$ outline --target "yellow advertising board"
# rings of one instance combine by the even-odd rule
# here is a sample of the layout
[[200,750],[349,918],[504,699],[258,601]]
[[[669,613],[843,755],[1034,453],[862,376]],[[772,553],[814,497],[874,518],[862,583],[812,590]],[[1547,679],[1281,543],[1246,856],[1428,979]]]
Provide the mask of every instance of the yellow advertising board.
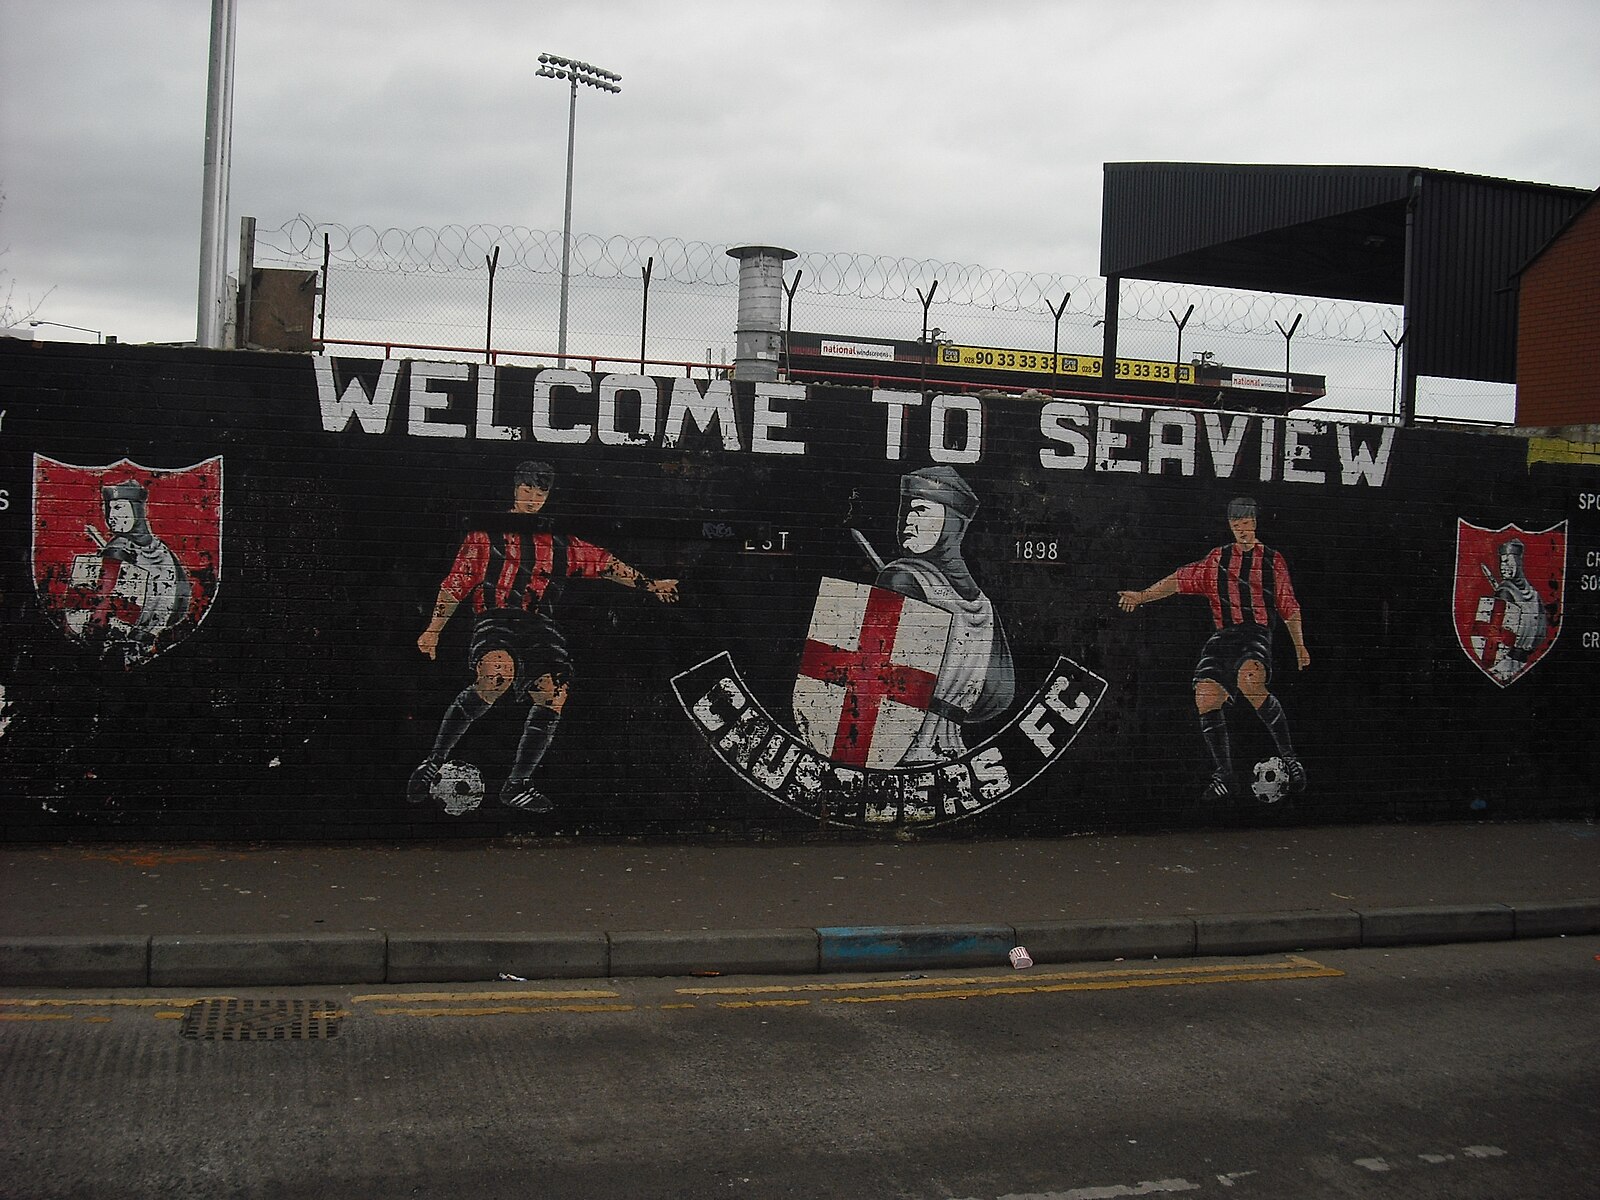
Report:
[[[1046,352],[940,344],[938,361],[941,365],[958,368],[1061,376],[1100,377],[1103,359],[1094,355],[1066,354],[1053,355]],[[1194,366],[1190,364],[1118,358],[1116,362],[1116,378],[1173,383],[1176,368],[1176,382],[1187,385],[1195,382]]]

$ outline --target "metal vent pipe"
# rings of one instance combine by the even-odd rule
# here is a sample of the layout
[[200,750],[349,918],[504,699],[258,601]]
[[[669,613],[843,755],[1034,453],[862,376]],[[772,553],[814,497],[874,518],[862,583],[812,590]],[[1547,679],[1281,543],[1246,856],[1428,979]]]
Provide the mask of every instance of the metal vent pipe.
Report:
[[772,381],[777,379],[782,356],[784,283],[783,263],[796,257],[796,252],[772,246],[747,245],[728,249],[726,253],[740,262],[738,309],[735,337],[734,376],[736,380]]

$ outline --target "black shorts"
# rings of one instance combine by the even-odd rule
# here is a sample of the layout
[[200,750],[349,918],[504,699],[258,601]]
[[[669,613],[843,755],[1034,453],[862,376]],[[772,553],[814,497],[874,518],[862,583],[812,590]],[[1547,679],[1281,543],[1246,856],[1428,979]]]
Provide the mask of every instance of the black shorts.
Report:
[[1270,627],[1253,624],[1227,626],[1215,632],[1205,644],[1193,675],[1195,685],[1207,680],[1220,684],[1230,696],[1237,696],[1237,679],[1240,670],[1247,661],[1255,661],[1261,664],[1265,673],[1265,682],[1270,682],[1272,631]]
[[477,615],[474,622],[468,660],[475,671],[482,658],[492,651],[504,651],[511,656],[514,666],[514,687],[523,694],[541,675],[550,674],[558,686],[570,683],[572,664],[563,636],[550,618],[542,614],[511,610],[494,610]]

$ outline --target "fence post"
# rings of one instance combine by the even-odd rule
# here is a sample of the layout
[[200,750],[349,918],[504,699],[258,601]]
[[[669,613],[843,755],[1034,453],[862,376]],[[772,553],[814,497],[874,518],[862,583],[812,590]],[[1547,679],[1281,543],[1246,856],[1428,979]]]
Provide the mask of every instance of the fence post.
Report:
[[321,295],[321,301],[318,331],[318,342],[324,342],[327,304],[329,266],[330,256],[330,245],[329,236],[325,231],[324,236],[324,248],[322,264]]
[[[1285,339],[1285,380],[1284,391],[1287,398],[1291,392],[1290,365],[1290,342],[1301,321],[1303,314],[1297,313],[1289,328],[1285,330],[1282,324],[1275,319],[1275,324]],[[1286,413],[1290,406],[1286,405]]]
[[1059,364],[1059,325],[1066,307],[1071,298],[1070,290],[1064,296],[1059,306],[1053,305],[1046,301],[1051,310],[1054,321],[1054,329],[1052,347],[1050,393],[1053,397],[1056,393],[1058,384]]
[[786,380],[790,380],[792,375],[792,365],[790,359],[790,342],[792,334],[793,301],[804,270],[797,270],[791,283],[786,286],[787,304],[783,351],[783,372]]
[[1182,364],[1182,343],[1184,330],[1196,306],[1191,302],[1181,320],[1169,310],[1169,316],[1174,322],[1177,328],[1177,343],[1175,352],[1173,393],[1176,400],[1179,395],[1179,380]]
[[485,342],[485,363],[493,363],[492,338],[492,326],[495,278],[500,247],[496,245],[491,256],[486,256],[486,264],[488,272],[488,288]]
[[645,372],[646,344],[646,336],[648,321],[648,308],[649,292],[653,266],[653,256],[650,256],[643,268],[643,298],[642,305],[639,368],[642,376]]

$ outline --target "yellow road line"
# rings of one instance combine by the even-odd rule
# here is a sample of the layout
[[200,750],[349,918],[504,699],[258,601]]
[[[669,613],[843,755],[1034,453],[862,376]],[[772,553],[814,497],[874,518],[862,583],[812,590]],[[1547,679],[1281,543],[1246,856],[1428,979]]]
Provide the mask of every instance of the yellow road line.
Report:
[[1313,970],[1296,968],[1291,970],[1271,972],[1253,971],[1222,975],[1111,980],[1095,979],[1073,982],[986,987],[976,987],[884,995],[829,996],[822,999],[828,1003],[875,1003],[908,1000],[953,999],[1081,991],[1124,990],[1140,988],[1340,977],[1343,972],[1328,968]]
[[69,1021],[74,1019],[72,1014],[36,1013],[22,1014],[0,1013],[0,1021],[34,1022],[47,1021]]
[[724,1001],[718,1003],[718,1007],[732,1009],[806,1006],[813,1002],[809,999],[772,999],[768,1000]]
[[1311,960],[1298,956],[1288,956],[1284,961],[1243,966],[1237,963],[1176,965],[1159,967],[1125,968],[1099,971],[1031,972],[1025,976],[975,976],[938,979],[846,981],[825,983],[788,984],[717,988],[699,987],[675,989],[679,994],[697,996],[746,995],[804,992],[835,992],[895,989],[906,991],[933,986],[989,985],[1007,978],[1027,978],[1030,983],[1177,976],[1235,975],[1242,970],[1261,971],[1303,968],[1327,969]]
[[377,1008],[372,1010],[375,1014],[390,1016],[440,1017],[460,1017],[531,1014],[556,1012],[575,1013],[607,1013],[635,1011],[635,1006],[627,1004],[605,1005],[549,1005],[545,1006],[515,1005],[470,1008],[464,1007],[442,1008]]
[[569,991],[524,990],[510,991],[429,992],[364,994],[351,997],[353,1003],[379,1002],[420,1003],[494,1000],[556,1000],[573,999],[580,1000],[617,998],[619,994],[615,991],[593,990]]
[[12,1007],[146,1007],[167,1006],[188,1007],[209,1000],[229,1000],[238,998],[233,996],[220,995],[195,998],[65,998],[0,1000],[0,1009]]

